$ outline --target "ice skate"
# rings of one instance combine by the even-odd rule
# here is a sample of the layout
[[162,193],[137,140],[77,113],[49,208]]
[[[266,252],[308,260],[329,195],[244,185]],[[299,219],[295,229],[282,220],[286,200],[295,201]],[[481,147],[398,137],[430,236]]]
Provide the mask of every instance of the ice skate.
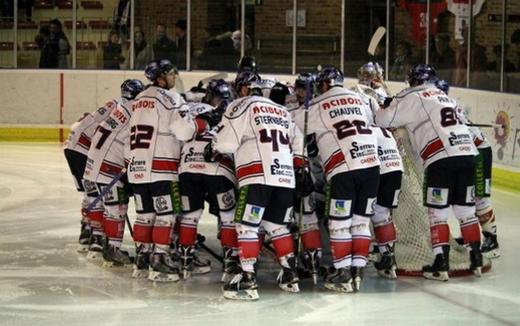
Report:
[[95,260],[96,259],[102,258],[103,254],[103,249],[105,240],[103,235],[99,235],[91,234],[89,241],[87,257],[89,259]]
[[224,298],[234,300],[245,300],[250,301],[259,299],[258,290],[257,292],[258,287],[256,279],[256,276],[254,272],[243,272],[236,275],[232,278],[230,282],[226,283],[223,288],[223,294]]
[[144,251],[143,249],[143,245],[140,245],[136,250],[136,255],[134,264],[133,269],[132,277],[138,279],[143,278],[147,278],[149,274],[150,254],[148,251]]
[[150,268],[148,278],[150,281],[159,282],[177,282],[179,279],[179,270],[176,262],[172,260],[169,254],[165,253],[159,253],[157,252],[152,254],[150,261]]
[[303,263],[306,268],[310,273],[313,280],[313,282],[316,286],[318,279],[320,266],[320,262],[322,255],[321,249],[317,249],[315,250],[308,250],[304,252],[303,259]]
[[81,253],[86,253],[88,252],[89,242],[91,234],[91,230],[89,225],[86,223],[82,222],[81,225],[81,229],[79,239],[78,241],[79,245],[77,251]]
[[487,232],[483,232],[484,238],[484,242],[481,249],[482,254],[487,258],[491,259],[500,257],[500,253],[499,246],[497,239],[497,235]]
[[470,252],[470,269],[476,277],[481,277],[482,273],[483,260],[483,256],[481,252],[480,245],[481,247],[480,242],[475,242],[470,244],[471,251]]
[[294,256],[287,259],[288,265],[289,263],[289,268],[283,266],[278,275],[277,278],[278,285],[283,291],[297,293],[299,292],[299,284],[298,286],[299,279],[297,275],[296,266],[296,260]]
[[202,258],[197,249],[193,252],[193,269],[191,273],[195,275],[200,274],[205,274],[211,271],[211,263],[208,259]]
[[385,252],[385,253],[381,255],[381,257],[379,261],[374,262],[374,267],[376,268],[378,275],[385,278],[392,279],[396,279],[397,277],[396,270],[397,268],[394,254],[391,252]]
[[449,274],[448,276],[449,269],[449,254],[450,246],[442,246],[443,253],[436,255],[434,261],[432,265],[427,265],[422,267],[423,276],[428,279],[440,281],[449,281]]
[[128,252],[122,250],[118,247],[113,245],[108,244],[103,252],[103,256],[104,260],[103,265],[105,267],[118,267],[130,264],[132,263],[132,261],[128,253]]
[[221,282],[226,283],[230,281],[233,277],[241,272],[238,255],[233,255],[233,249],[228,247],[223,247],[223,273],[221,278]]
[[352,279],[351,274],[350,267],[341,268],[337,269],[333,267],[330,268],[325,277],[324,287],[330,290],[347,293],[353,292]]
[[352,283],[354,292],[359,292],[363,278],[363,272],[364,268],[362,267],[352,267],[351,270],[351,274],[353,282]]

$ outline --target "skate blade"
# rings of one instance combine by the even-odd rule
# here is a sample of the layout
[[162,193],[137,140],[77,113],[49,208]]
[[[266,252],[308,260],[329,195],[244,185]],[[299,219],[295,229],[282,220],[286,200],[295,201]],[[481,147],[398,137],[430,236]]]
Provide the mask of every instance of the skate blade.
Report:
[[286,292],[294,293],[298,293],[300,292],[299,285],[298,283],[289,283],[287,284],[279,284],[279,288]]
[[102,252],[98,251],[95,251],[89,250],[86,257],[88,258],[86,259],[94,260],[103,259],[103,255]]
[[183,270],[182,273],[182,278],[185,280],[189,279],[191,276],[191,274],[189,270]]
[[316,285],[317,285],[318,281],[318,274],[317,272],[313,272],[312,275],[313,284]]
[[390,268],[391,269],[377,270],[378,275],[384,278],[389,279],[397,279],[396,268],[396,266],[395,265]]
[[126,267],[124,266],[129,265],[129,263],[127,264],[119,262],[107,261],[109,260],[104,260],[102,266],[102,267],[107,268],[117,268]]
[[144,279],[148,278],[149,272],[148,270],[142,269],[137,269],[134,265],[134,269],[132,273],[132,278],[139,279]]
[[425,277],[427,279],[439,281],[444,281],[444,282],[449,280],[448,272],[437,272],[433,273],[427,272],[423,272],[423,277]]
[[350,293],[353,292],[352,284],[348,283],[337,284],[335,283],[325,283],[324,286],[326,289],[338,292],[346,293]]
[[356,277],[353,281],[353,291],[355,292],[359,292],[360,290],[361,283],[362,279],[360,277]]
[[479,277],[483,276],[482,275],[482,268],[480,267],[478,267],[472,270],[472,271],[474,275],[474,276]]
[[500,257],[500,253],[499,249],[496,249],[485,252],[482,252],[482,255],[487,258],[489,259],[493,259],[498,258]]
[[223,291],[223,297],[227,299],[234,300],[250,301],[254,301],[259,299],[258,291],[256,289],[252,290],[241,290],[237,292],[233,291]]
[[155,271],[149,271],[148,278],[148,280],[155,282],[178,282],[180,278],[178,274],[169,274],[161,272]]
[[211,267],[209,266],[194,266],[192,270],[190,272],[195,275],[201,274],[205,274],[210,272],[211,271]]

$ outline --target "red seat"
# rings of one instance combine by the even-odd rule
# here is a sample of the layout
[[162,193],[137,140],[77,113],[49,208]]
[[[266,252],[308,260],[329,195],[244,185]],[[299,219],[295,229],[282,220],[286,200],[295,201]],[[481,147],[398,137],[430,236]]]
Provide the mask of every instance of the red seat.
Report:
[[81,1],[81,5],[84,9],[93,10],[98,10],[103,9],[103,4],[99,1]]
[[53,9],[54,7],[54,3],[52,0],[50,1],[40,0],[34,2],[34,8],[39,9]]
[[110,29],[110,25],[108,21],[104,20],[91,20],[93,21],[89,21],[88,25],[89,25],[91,29]]
[[72,9],[73,2],[69,0],[60,0],[57,5],[59,9]]
[[37,29],[38,27],[38,25],[34,22],[18,22],[18,29]]
[[29,51],[40,50],[36,42],[23,42],[22,45],[23,49]]
[[77,50],[96,50],[96,46],[94,42],[90,41],[87,41],[83,42],[77,42],[76,45]]
[[[87,24],[83,21],[77,21],[76,24],[76,28],[79,29],[85,29],[87,28]],[[73,22],[69,20],[67,22],[66,20],[64,24],[67,29],[72,29]]]
[[0,42],[0,51],[13,51],[14,49],[14,42]]

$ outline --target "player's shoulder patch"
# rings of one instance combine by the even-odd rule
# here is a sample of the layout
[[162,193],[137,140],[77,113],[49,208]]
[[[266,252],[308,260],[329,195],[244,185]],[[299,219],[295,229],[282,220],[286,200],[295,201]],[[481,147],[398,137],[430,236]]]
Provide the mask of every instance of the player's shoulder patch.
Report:
[[249,102],[247,97],[243,98],[240,98],[233,101],[229,104],[226,110],[225,117],[229,119],[235,119],[241,116],[247,110]]

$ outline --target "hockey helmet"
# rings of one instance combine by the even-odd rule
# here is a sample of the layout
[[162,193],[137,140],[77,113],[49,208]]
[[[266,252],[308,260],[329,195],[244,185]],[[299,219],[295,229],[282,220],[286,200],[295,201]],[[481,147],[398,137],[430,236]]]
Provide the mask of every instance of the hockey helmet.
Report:
[[140,80],[136,79],[127,79],[122,83],[121,88],[121,96],[127,99],[134,99],[138,94],[144,90],[144,86],[142,82]]
[[257,72],[257,69],[256,60],[254,56],[245,56],[240,59],[240,60],[237,66],[237,72],[239,73],[244,71],[248,71]]
[[311,84],[310,86],[312,90],[315,80],[315,76],[311,73],[301,73],[303,74],[299,74],[296,79],[294,84],[294,88],[301,88],[306,89],[307,82],[310,82]]
[[426,82],[433,82],[436,78],[436,73],[435,69],[431,66],[427,64],[415,64],[410,70],[408,74],[408,81],[411,86],[415,86],[420,85]]
[[261,78],[256,72],[248,71],[244,71],[239,73],[236,77],[235,82],[235,88],[237,92],[238,93],[239,93],[242,86],[249,86],[247,87],[253,90],[253,89],[257,89],[261,92],[262,86],[261,82]]
[[206,97],[211,98],[217,97],[221,99],[227,100],[231,100],[231,93],[230,86],[225,80],[221,79],[213,79],[211,80],[210,80],[206,89]]
[[145,71],[144,73],[146,78],[153,82],[157,80],[160,76],[164,74],[173,73],[178,74],[176,67],[172,64],[170,60],[164,59],[156,60],[151,62],[145,67]]
[[339,69],[333,66],[329,66],[322,69],[318,74],[316,80],[316,81],[320,90],[324,83],[325,84],[329,85],[330,87],[339,86],[343,86],[344,77],[343,72]]
[[378,74],[378,73],[376,65],[372,62],[368,62],[360,67],[357,74],[359,83],[363,85],[370,86],[372,81],[377,78]]
[[448,82],[444,80],[440,79],[437,79],[434,84],[435,84],[436,87],[444,92],[444,93],[448,94],[449,92],[450,86]]
[[286,85],[279,82],[278,82],[271,88],[270,92],[269,99],[276,103],[284,106],[286,102],[286,97],[290,94],[290,90],[289,89]]

